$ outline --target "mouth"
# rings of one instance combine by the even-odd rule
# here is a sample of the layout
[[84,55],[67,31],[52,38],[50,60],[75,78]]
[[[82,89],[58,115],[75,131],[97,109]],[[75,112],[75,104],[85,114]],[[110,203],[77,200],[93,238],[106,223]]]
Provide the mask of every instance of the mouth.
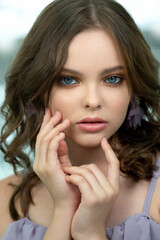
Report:
[[85,118],[83,119],[79,122],[77,124],[80,129],[84,131],[91,132],[97,132],[102,130],[107,126],[107,122],[105,120],[98,117],[93,118],[87,117],[89,118]]

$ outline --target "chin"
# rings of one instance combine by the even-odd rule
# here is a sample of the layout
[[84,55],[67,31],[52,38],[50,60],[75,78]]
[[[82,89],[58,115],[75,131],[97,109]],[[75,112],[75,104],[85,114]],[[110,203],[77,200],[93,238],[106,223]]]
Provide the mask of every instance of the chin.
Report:
[[90,142],[86,143],[84,142],[78,145],[82,146],[80,147],[89,148],[95,148],[100,147],[100,145],[101,141],[97,142]]
[[75,145],[88,148],[95,148],[100,146],[102,138],[106,135],[89,134],[87,135],[84,136],[84,135],[80,137],[80,136],[76,138],[69,138],[73,144],[77,144]]

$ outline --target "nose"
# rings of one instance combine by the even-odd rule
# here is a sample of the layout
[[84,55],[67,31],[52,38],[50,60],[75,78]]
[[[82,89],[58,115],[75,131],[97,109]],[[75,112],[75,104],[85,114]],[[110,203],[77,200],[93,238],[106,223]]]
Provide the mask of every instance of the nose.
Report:
[[102,107],[101,98],[99,90],[97,86],[85,86],[85,92],[83,100],[83,104],[86,109],[94,110],[99,109]]

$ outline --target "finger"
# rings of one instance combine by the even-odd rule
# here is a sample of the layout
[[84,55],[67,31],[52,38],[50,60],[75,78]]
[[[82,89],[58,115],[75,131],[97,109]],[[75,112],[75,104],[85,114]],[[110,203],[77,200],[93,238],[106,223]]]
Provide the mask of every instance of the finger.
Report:
[[69,183],[71,183],[78,187],[79,190],[81,194],[82,198],[84,201],[88,201],[90,199],[94,196],[93,191],[89,184],[88,183],[82,176],[74,174],[70,175],[71,176],[67,175],[66,177],[66,181]]
[[60,132],[50,143],[47,150],[47,155],[46,162],[48,162],[47,165],[50,161],[52,163],[54,162],[59,164],[57,165],[60,165],[58,157],[58,153],[57,153],[60,142],[64,140],[65,136],[66,135],[62,132]]
[[[48,129],[43,129],[43,135],[42,133],[38,134],[38,137],[36,142],[36,146],[35,148],[36,152],[35,165],[43,164],[47,161],[48,157],[47,158],[47,153],[50,149],[53,144],[54,140],[55,140],[56,143],[56,137],[60,134],[61,134],[64,129],[68,127],[70,123],[69,120],[64,120],[64,122],[60,124],[55,128],[52,129],[52,131],[48,131]],[[57,151],[56,153],[52,153],[52,160],[54,156],[57,160]],[[61,139],[62,141],[65,137],[64,132],[63,134],[63,138]],[[59,147],[57,147],[56,152],[58,148]],[[53,150],[54,152],[54,147]]]
[[55,127],[50,128],[50,125],[45,126],[45,127],[38,135],[38,137],[40,144],[49,144],[50,141],[57,135],[61,132],[62,132],[67,128],[69,127],[70,123],[71,122],[67,119],[66,119],[61,123],[59,124]]
[[51,112],[49,108],[47,108],[46,110],[45,108],[45,113],[43,117],[43,121],[40,129],[41,131],[45,125],[50,119],[52,116]]
[[47,109],[45,114],[43,120],[40,130],[40,132],[44,132],[42,131],[45,130],[47,128],[49,130],[56,126],[60,121],[62,118],[62,116],[60,112],[58,111],[57,110],[55,114],[52,118],[51,111],[48,109]]
[[59,133],[64,131],[65,129],[69,127],[70,123],[71,122],[67,119],[66,119],[61,123],[59,124],[55,127],[49,130],[51,131],[48,131],[48,129],[46,129],[47,133],[46,137],[49,139],[52,139],[54,135],[60,134]]
[[107,176],[105,176],[101,170],[100,170],[96,164],[88,164],[90,165],[85,165],[81,166],[81,167],[89,169],[94,175],[101,186],[106,193],[109,189],[110,187],[111,189],[111,185],[107,178]]
[[39,150],[38,157],[36,157],[34,164],[34,168],[35,172],[37,169],[39,172],[43,172],[45,168],[46,169],[50,169],[50,171],[53,171],[57,165],[57,163],[59,167],[59,163],[57,155],[57,151],[56,151],[60,142],[61,141],[65,138],[65,134],[61,132],[60,134],[55,137],[54,138],[50,143],[49,145],[43,143]]
[[63,168],[67,166],[72,166],[71,162],[68,155],[68,149],[67,144],[64,140],[60,142],[59,145],[57,153],[58,151],[58,158],[62,167]]
[[55,128],[50,129],[50,126],[45,126],[45,127],[42,132],[41,130],[37,137],[36,148],[36,150],[40,148],[43,145],[47,145],[45,144],[49,145],[50,141],[57,135],[61,132],[62,132],[70,125],[70,121],[67,119],[62,122],[63,123],[58,124]]
[[118,189],[119,187],[119,177],[120,173],[119,166],[119,161],[113,150],[107,141],[106,138],[103,138],[101,142],[101,145],[103,150],[105,154],[108,165],[108,172],[107,177],[111,184],[114,188],[114,189]]
[[56,136],[53,131],[52,134],[49,134],[42,139],[39,149],[39,155],[42,163],[43,162],[47,162],[51,160],[49,159],[54,159],[54,158],[58,159],[58,157],[56,156],[58,156],[57,152],[60,141],[64,140],[65,136],[66,135],[62,132],[58,132],[57,131]]
[[48,122],[51,117],[51,112],[49,108],[48,108],[46,109],[45,110],[45,111],[42,124],[40,129],[42,129],[44,125]]
[[89,168],[80,166],[81,167],[69,167],[64,169],[65,172],[72,175],[75,174],[80,176],[87,181],[93,191],[96,195],[99,195],[103,193],[104,191],[104,189],[94,174]]

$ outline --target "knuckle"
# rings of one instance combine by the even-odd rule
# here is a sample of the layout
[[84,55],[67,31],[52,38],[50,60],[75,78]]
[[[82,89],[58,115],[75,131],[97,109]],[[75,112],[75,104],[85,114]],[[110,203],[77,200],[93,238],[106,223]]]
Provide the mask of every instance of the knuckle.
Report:
[[77,176],[76,179],[77,182],[81,185],[85,184],[85,179],[82,177],[81,176]]
[[97,199],[93,196],[88,200],[88,204],[91,208],[96,206],[97,204]]
[[59,134],[63,129],[63,123],[61,123],[57,125],[54,129],[55,134]]
[[55,138],[49,143],[48,150],[50,151],[54,150],[57,146],[58,143],[57,142]]
[[57,130],[55,131],[60,131],[61,127],[62,129],[63,124],[61,123],[57,125],[55,129]]
[[88,206],[92,208],[93,206],[93,208],[96,207],[102,206],[102,204],[106,204],[108,201],[108,199],[107,194],[104,194],[100,195],[96,196],[98,195],[92,195],[88,200]]
[[105,196],[101,197],[103,196],[98,196],[95,195],[90,199],[89,203],[90,207],[94,207],[92,208],[97,207],[101,206],[101,205],[106,203],[106,197]]
[[90,169],[97,169],[97,165],[93,163],[89,164]]
[[46,136],[42,138],[42,144],[48,144],[49,140],[47,136]]
[[90,170],[86,168],[84,168],[83,171],[83,175],[85,176],[89,174],[90,174]]
[[115,200],[118,195],[118,194],[112,187],[108,192],[108,198],[112,200]]
[[102,193],[99,197],[99,203],[102,204],[106,202],[107,200],[107,195],[104,193]]

